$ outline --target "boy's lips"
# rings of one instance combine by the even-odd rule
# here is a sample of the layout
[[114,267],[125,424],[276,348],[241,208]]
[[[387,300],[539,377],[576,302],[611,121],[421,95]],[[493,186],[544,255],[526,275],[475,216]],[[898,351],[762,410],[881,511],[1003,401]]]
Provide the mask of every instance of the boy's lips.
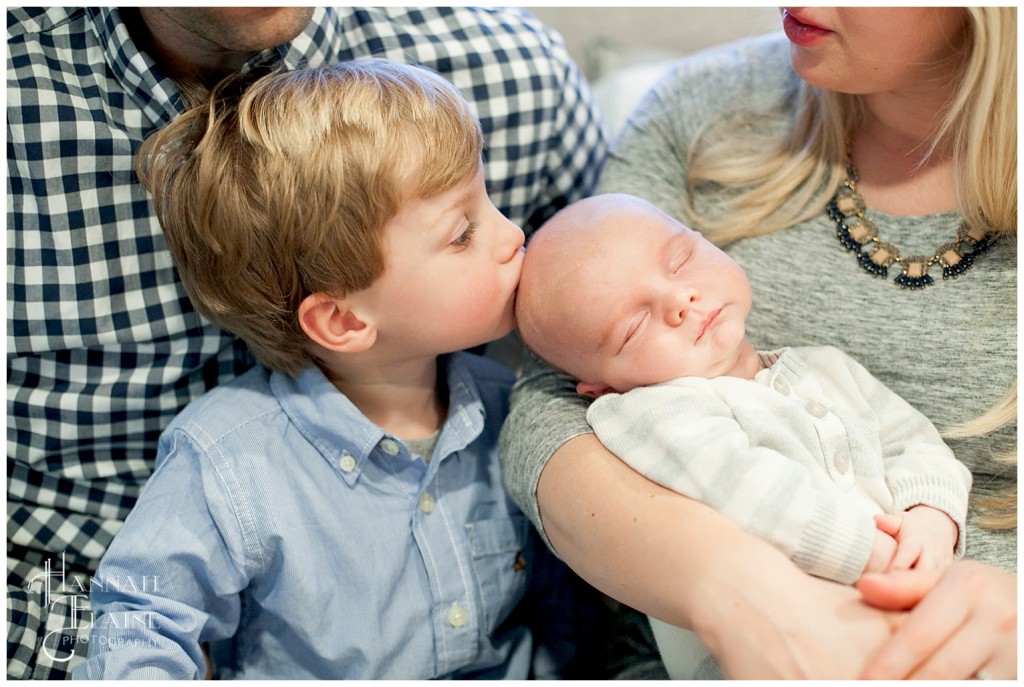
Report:
[[697,336],[695,339],[694,343],[699,342],[707,331],[717,318],[723,308],[718,308],[708,314],[701,323]]

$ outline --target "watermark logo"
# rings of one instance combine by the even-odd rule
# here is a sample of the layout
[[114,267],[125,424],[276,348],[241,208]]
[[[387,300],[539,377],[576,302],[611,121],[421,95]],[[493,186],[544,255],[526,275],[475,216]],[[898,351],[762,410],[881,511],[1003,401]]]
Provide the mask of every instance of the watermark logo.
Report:
[[[79,643],[86,644],[90,641],[90,633],[95,623],[95,617],[89,604],[89,593],[99,590],[132,593],[159,593],[159,576],[88,577],[83,581],[82,576],[66,573],[65,553],[61,553],[59,569],[48,559],[44,562],[43,571],[27,581],[26,589],[29,593],[41,595],[41,605],[46,608],[50,619],[63,617],[65,625],[46,633],[42,645],[42,651],[54,663],[66,663],[75,656]],[[158,626],[158,618],[150,611],[126,611],[117,613],[109,613],[101,617],[100,627],[153,630]],[[150,638],[107,637],[101,634],[96,637],[98,643],[137,646],[156,643]]]

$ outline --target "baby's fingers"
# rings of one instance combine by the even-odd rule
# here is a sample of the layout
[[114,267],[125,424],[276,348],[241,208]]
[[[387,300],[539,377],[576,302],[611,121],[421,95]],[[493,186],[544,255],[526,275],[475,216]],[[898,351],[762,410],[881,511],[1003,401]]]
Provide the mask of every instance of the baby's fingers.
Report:
[[925,571],[930,571],[947,567],[953,563],[954,558],[952,550],[947,550],[943,547],[925,547],[914,566],[914,570]]
[[923,548],[922,544],[917,541],[905,542],[907,541],[900,541],[896,552],[890,565],[889,570],[907,570],[915,566],[921,556]]
[[873,517],[878,530],[895,538],[899,532],[901,526],[902,520],[901,516],[892,514],[878,514]]

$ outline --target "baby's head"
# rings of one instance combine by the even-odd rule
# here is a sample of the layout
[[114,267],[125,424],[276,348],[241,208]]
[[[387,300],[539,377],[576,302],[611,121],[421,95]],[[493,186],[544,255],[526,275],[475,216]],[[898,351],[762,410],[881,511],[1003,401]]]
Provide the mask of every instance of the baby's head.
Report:
[[579,393],[593,397],[612,391],[619,392],[684,376],[714,377],[733,373],[741,357],[752,350],[744,338],[746,317],[751,305],[751,289],[744,273],[732,259],[701,236],[638,197],[612,194],[590,197],[567,206],[544,225],[529,242],[516,303],[517,326],[523,343],[549,364],[577,378]]
[[[426,68],[366,58],[325,67],[234,77],[216,87],[205,104],[191,109],[145,142],[139,157],[140,178],[153,195],[157,213],[183,283],[196,309],[213,323],[242,337],[263,365],[293,375],[327,350],[349,352],[385,341],[424,353],[457,350],[502,336],[511,329],[523,234],[494,208],[485,194],[481,162],[482,134],[475,112],[454,86]],[[362,337],[355,348],[342,348],[345,334]],[[445,322],[451,318],[463,323],[463,330]]]

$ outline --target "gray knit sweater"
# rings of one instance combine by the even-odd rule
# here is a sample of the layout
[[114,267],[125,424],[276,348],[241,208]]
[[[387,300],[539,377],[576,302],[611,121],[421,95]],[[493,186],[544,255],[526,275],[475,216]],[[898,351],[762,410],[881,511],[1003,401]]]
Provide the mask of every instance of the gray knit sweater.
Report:
[[[835,224],[823,211],[820,216],[785,230],[731,244],[726,251],[745,269],[755,295],[747,333],[757,349],[778,349],[787,346],[833,345],[845,351],[943,430],[986,411],[1010,389],[1016,374],[1016,244],[1006,237],[978,259],[972,270],[958,279],[944,281],[933,266],[934,285],[919,291],[901,290],[891,280],[868,276],[835,237]],[[630,120],[607,162],[597,190],[640,195],[699,231],[678,202],[686,187],[686,150],[697,133],[743,103],[760,109],[783,103],[782,114],[758,118],[757,125],[774,131],[789,126],[793,109],[787,105],[796,77],[789,65],[788,42],[779,34],[744,41],[684,59],[648,94]],[[590,431],[586,421],[587,400],[576,395],[572,381],[540,365],[526,365],[513,392],[512,411],[503,430],[501,450],[506,488],[539,529],[536,487],[547,460],[566,440]],[[992,453],[1016,450],[1016,423],[983,438],[948,441],[955,454],[974,474],[973,499],[1016,481],[1016,466],[995,462]],[[961,219],[957,212],[925,216],[893,216],[868,209],[882,236],[906,254],[929,254],[954,236]],[[1016,570],[1016,532],[978,529],[973,506],[968,515],[966,556]],[[715,213],[723,199],[709,191],[694,199],[701,211]]]

